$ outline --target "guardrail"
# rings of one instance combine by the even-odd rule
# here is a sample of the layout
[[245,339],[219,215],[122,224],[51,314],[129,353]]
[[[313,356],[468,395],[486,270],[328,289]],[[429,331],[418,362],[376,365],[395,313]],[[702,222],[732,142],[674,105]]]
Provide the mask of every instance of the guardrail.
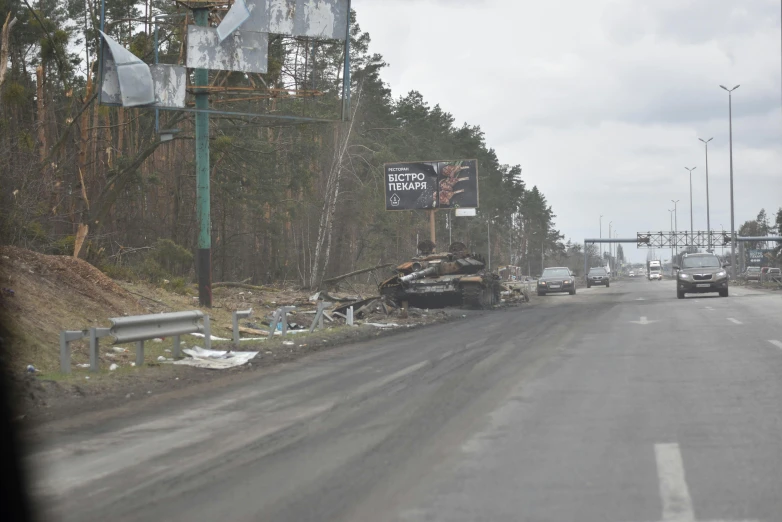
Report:
[[136,367],[144,364],[144,342],[152,339],[166,337],[173,337],[173,357],[178,359],[181,355],[180,335],[196,333],[203,333],[205,348],[211,349],[211,332],[209,316],[200,311],[191,311],[144,315],[115,318],[109,318],[112,326],[108,328],[101,328],[95,327],[82,331],[63,331],[60,336],[61,360],[61,372],[70,374],[70,342],[82,338],[89,337],[90,341],[89,353],[90,357],[90,371],[97,372],[99,368],[99,339],[106,337],[114,337],[112,344],[120,344],[132,342],[136,342]]

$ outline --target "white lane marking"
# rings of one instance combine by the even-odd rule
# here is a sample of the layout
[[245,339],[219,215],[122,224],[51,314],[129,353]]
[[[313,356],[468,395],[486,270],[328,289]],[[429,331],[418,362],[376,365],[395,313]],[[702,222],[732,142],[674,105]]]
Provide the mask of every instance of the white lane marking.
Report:
[[769,340],[768,342],[772,344],[778,348],[782,349],[782,342],[778,340]]
[[695,518],[692,502],[687,484],[679,445],[675,443],[668,443],[664,444],[655,444],[655,451],[659,484],[659,491],[663,507],[662,520],[668,522],[694,522]]
[[692,301],[695,303],[699,303],[699,300],[695,299]]
[[631,321],[629,322],[642,325],[646,325],[651,324],[655,322],[658,322],[658,320],[648,320],[646,316],[641,316],[639,321]]
[[644,301],[645,299],[641,297],[640,297],[635,300],[637,301]]
[[706,306],[705,308],[706,310],[710,310],[713,311],[714,309],[714,308],[710,306]]
[[[662,502],[663,510],[661,522],[696,522],[692,501],[686,479],[680,448],[677,443],[655,444],[655,451],[659,485],[659,491]],[[740,521],[712,520],[708,522],[759,522],[755,520],[745,519]]]
[[734,318],[726,318],[733,323],[738,325],[742,325],[743,323],[740,321]]

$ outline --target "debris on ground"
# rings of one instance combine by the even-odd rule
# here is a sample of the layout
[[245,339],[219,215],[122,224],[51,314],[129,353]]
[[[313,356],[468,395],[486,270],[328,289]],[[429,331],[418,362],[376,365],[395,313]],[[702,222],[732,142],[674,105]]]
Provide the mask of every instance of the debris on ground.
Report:
[[211,350],[198,347],[183,350],[183,352],[190,357],[176,361],[172,364],[192,366],[209,369],[225,369],[243,365],[247,363],[256,356],[259,352],[246,352]]

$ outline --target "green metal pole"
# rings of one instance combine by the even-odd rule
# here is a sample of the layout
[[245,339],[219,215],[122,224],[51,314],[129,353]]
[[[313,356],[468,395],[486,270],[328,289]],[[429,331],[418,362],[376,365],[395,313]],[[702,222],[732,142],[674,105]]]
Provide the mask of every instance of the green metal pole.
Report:
[[[212,307],[211,276],[211,231],[210,208],[210,170],[209,147],[209,114],[204,112],[197,112],[195,116],[195,142],[196,164],[197,194],[197,218],[199,230],[197,264],[199,295],[199,304],[204,307]],[[196,109],[209,109],[208,92],[196,89],[195,99]],[[208,85],[208,69],[195,69],[194,76],[195,87],[204,87]],[[206,26],[208,22],[208,9],[200,8],[193,11],[195,23],[199,26]]]

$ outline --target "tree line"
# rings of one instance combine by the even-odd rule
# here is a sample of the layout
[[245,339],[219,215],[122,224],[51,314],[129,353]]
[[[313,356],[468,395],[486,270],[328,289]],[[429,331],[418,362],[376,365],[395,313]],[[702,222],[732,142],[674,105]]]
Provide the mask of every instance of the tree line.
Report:
[[[458,124],[453,116],[415,90],[395,98],[381,76],[387,65],[380,54],[370,52],[370,38],[351,12],[351,100],[349,121],[290,125],[274,119],[225,115],[210,117],[211,218],[214,281],[286,282],[315,287],[325,278],[378,264],[400,262],[416,253],[416,240],[428,238],[428,216],[423,212],[385,212],[382,164],[389,162],[441,159],[478,159],[480,207],[477,217],[455,218],[440,210],[436,224],[439,249],[448,246],[443,237],[466,243],[470,250],[486,255],[491,243],[493,265],[513,263],[533,274],[555,261],[574,262],[578,252],[565,243],[554,222],[556,217],[543,192],[524,183],[521,166],[502,163],[478,125]],[[193,113],[161,111],[157,127],[180,130],[172,141],[160,142],[153,110],[99,105],[99,1],[91,0],[0,0],[3,29],[0,99],[0,241],[49,253],[76,255],[117,276],[193,278],[197,237]],[[276,36],[270,40],[268,73],[260,75],[210,72],[209,85],[256,89],[262,95],[233,100],[215,95],[214,108],[329,118],[339,111],[342,74],[342,43]],[[158,31],[160,62],[183,64],[186,10],[164,0],[106,0],[106,32],[148,63],[154,60],[154,16],[171,15]],[[318,96],[290,95],[305,92]]]

